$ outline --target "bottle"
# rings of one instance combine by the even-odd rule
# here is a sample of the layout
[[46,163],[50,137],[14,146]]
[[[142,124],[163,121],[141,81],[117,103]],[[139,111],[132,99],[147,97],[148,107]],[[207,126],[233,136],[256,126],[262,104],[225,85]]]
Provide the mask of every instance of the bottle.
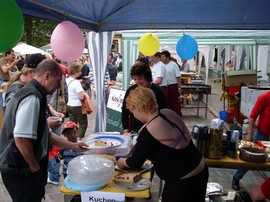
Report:
[[236,130],[231,131],[233,132],[231,139],[231,142],[235,142],[236,147],[235,150],[236,152],[238,150],[239,138],[239,132],[240,131]]
[[[228,138],[228,147],[227,156],[229,156],[231,158],[236,158],[237,156],[238,147],[239,139],[239,131],[237,130],[231,130],[230,133],[230,135],[228,135],[228,137],[231,136],[231,138]],[[227,133],[229,134],[229,132]]]
[[247,134],[248,136],[248,129],[249,123],[248,119],[244,119],[243,121],[242,128],[242,140],[246,140]]

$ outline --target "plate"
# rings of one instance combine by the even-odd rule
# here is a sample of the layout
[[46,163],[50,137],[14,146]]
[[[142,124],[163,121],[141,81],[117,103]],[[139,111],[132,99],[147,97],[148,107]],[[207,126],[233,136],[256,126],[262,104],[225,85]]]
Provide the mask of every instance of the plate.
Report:
[[[120,137],[104,136],[98,136],[100,137],[96,137],[92,139],[89,140],[91,141],[86,142],[89,146],[90,149],[97,148],[108,148],[120,146],[123,142],[124,144],[124,139],[120,138]],[[105,141],[110,144],[107,145],[109,146],[96,146],[95,143],[96,140],[100,140]]]
[[81,186],[77,184],[70,180],[71,179],[67,176],[64,180],[64,184],[68,189],[78,191],[93,191],[98,190],[106,186],[107,184],[106,185],[94,186]]
[[140,191],[150,188],[151,184],[151,183],[150,179],[143,179],[139,180],[139,181],[135,183],[131,183],[117,182],[113,181],[113,183],[117,188],[128,191]]
[[153,164],[146,163],[144,164],[143,164],[142,168],[138,170],[134,170],[128,169],[130,170],[125,170],[118,168],[118,167],[116,164],[115,169],[123,172],[138,172],[142,173],[147,171],[151,169],[153,166]]
[[264,146],[266,147],[270,147],[270,141],[261,141]]

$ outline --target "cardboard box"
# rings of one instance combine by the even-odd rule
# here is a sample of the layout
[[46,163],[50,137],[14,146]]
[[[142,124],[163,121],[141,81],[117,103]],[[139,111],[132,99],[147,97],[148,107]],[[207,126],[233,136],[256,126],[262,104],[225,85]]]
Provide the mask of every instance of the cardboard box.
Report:
[[228,87],[233,86],[250,85],[257,85],[257,71],[255,70],[238,70],[236,71],[225,71],[224,77],[225,79],[225,86]]

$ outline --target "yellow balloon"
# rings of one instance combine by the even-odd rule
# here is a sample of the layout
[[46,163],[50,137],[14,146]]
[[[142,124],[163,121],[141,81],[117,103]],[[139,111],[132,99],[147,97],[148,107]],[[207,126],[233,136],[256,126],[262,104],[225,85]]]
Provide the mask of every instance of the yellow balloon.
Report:
[[143,35],[142,35],[139,41],[139,48],[140,52],[146,56],[151,56],[158,52],[160,46],[158,37],[155,34],[151,33],[147,33]]

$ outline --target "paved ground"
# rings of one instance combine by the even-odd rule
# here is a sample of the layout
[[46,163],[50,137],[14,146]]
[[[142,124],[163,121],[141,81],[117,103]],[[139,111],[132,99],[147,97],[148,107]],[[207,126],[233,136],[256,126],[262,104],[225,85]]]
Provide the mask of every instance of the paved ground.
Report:
[[[204,109],[200,109],[200,115],[196,117],[196,109],[189,109],[185,108],[182,110],[183,114],[183,119],[191,132],[193,126],[198,123],[208,124],[209,125],[212,119],[217,117],[219,111],[223,110],[223,102],[220,101],[221,93],[221,88],[219,83],[215,83],[211,79],[208,84],[212,85],[212,92],[209,96],[209,106],[206,120],[204,117]],[[231,181],[234,171],[233,169],[224,169],[210,168],[210,175],[209,182],[215,182],[220,184],[223,188],[225,193],[231,190]],[[50,202],[63,202],[63,194],[59,192],[59,186],[48,184],[46,187],[46,199],[43,201]],[[251,184],[259,184],[263,182],[263,178],[261,176],[258,171],[249,171],[241,182],[241,187],[247,190]],[[157,202],[158,198],[159,178],[155,177],[151,188],[152,198],[147,200],[145,199],[128,199],[128,201],[132,201],[137,202],[142,201]],[[7,202],[11,200],[0,178],[0,202]],[[87,135],[91,134],[94,130],[93,131],[94,126],[95,116],[96,115],[92,114],[88,116],[89,120],[89,126],[87,131]],[[93,99],[95,109],[96,107],[95,103]],[[266,173],[270,176],[269,172]]]

